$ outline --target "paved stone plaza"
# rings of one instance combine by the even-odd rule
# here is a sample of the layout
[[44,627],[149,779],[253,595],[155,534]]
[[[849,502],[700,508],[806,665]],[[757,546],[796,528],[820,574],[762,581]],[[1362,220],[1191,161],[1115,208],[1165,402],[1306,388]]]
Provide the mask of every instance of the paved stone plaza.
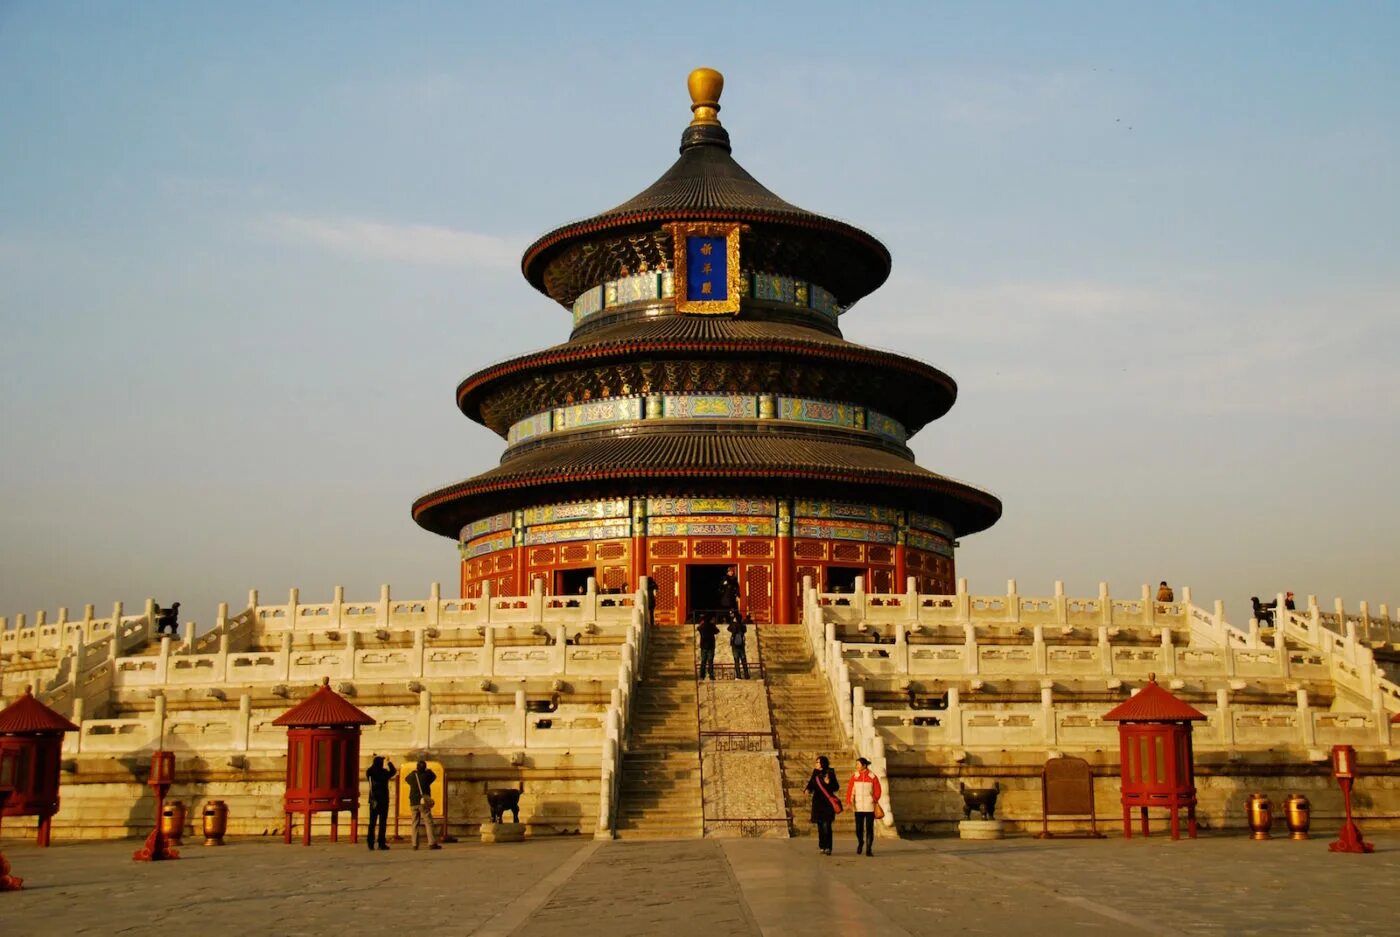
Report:
[[441,852],[413,851],[405,844],[385,854],[346,844],[303,847],[265,840],[236,841],[221,849],[186,845],[181,862],[142,865],[129,859],[138,842],[60,843],[46,851],[6,838],[5,852],[26,884],[25,891],[0,895],[0,933],[7,937],[60,934],[320,935],[346,931],[494,935],[696,935],[878,934],[884,937],[955,934],[1394,934],[1400,903],[1400,834],[1380,833],[1372,856],[1331,855],[1324,836],[1302,844],[1280,839],[1258,844],[1240,836],[1205,837],[1195,842],[1013,839],[985,844],[936,839],[880,843],[875,858],[856,857],[846,841],[830,859],[818,856],[814,840],[706,840],[598,843],[582,838],[541,839],[515,845],[448,844]]

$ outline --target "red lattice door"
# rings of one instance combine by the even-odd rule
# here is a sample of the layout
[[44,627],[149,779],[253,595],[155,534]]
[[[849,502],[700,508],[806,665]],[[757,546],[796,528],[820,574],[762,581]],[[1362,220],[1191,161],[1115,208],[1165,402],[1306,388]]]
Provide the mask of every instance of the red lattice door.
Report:
[[744,612],[752,616],[755,622],[764,623],[772,623],[772,597],[773,577],[771,564],[750,563],[744,567],[743,578]]
[[680,577],[680,564],[652,564],[650,576],[655,586],[655,597],[654,620],[662,624],[677,624],[678,588]]

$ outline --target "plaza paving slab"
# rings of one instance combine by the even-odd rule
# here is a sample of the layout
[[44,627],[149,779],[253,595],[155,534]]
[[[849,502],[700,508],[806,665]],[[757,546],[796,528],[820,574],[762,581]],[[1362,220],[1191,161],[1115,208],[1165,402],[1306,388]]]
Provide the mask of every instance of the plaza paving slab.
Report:
[[1211,935],[1290,934],[1390,935],[1400,932],[1400,834],[1371,834],[1378,851],[1368,856],[1330,854],[1325,835],[1306,842],[1217,834],[1190,841],[1012,839],[977,843],[946,839],[879,841],[875,857],[856,856],[853,842],[838,842],[834,857],[817,855],[814,839],[597,842],[582,838],[537,839],[518,844],[452,843],[437,851],[413,851],[405,843],[382,853],[346,843],[287,846],[270,840],[235,840],[221,848],[186,845],[180,861],[149,864],[130,861],[138,842],[60,843],[45,851],[7,836],[2,846],[26,890],[0,895],[0,936],[65,934],[323,935],[370,929],[488,937],[566,935],[864,935],[1031,934],[1043,937],[1089,934]]

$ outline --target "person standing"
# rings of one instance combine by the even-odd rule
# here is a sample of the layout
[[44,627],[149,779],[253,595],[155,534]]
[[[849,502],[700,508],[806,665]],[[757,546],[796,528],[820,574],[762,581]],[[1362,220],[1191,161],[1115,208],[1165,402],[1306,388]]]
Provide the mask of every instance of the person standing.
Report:
[[724,618],[730,623],[741,622],[740,611],[740,589],[735,567],[726,567],[726,572],[718,587],[718,604]]
[[736,679],[750,679],[750,673],[746,653],[746,635],[748,628],[748,620],[732,622],[728,625],[729,639],[733,660]]
[[836,815],[841,808],[838,798],[840,788],[839,781],[826,756],[818,756],[815,767],[806,786],[806,791],[811,794],[811,821],[817,826],[820,854],[832,855],[833,824]]
[[386,831],[389,795],[389,782],[397,776],[397,769],[390,759],[385,767],[385,757],[376,755],[372,759],[372,763],[365,773],[369,784],[369,823],[367,837],[368,848],[372,850],[376,847],[376,821],[378,825],[377,846],[381,849],[388,849],[386,838]]
[[412,817],[412,849],[419,849],[420,823],[425,831],[430,850],[434,850],[442,848],[435,840],[431,813],[434,802],[431,792],[433,782],[436,780],[436,774],[428,768],[424,760],[419,760],[416,765],[416,770],[409,774],[407,779]]
[[857,758],[858,768],[849,781],[846,802],[854,809],[857,841],[857,855],[863,851],[866,856],[873,856],[874,822],[882,791],[879,778],[869,770],[870,761],[863,757]]
[[712,682],[715,678],[714,671],[714,660],[716,645],[716,640],[719,630],[710,613],[704,611],[697,626],[700,656],[699,673],[699,678],[704,679],[707,675]]

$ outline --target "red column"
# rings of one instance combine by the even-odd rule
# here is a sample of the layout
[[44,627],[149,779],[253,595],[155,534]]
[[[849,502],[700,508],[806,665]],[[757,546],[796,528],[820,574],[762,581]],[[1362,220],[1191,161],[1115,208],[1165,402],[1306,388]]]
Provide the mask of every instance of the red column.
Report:
[[905,591],[907,579],[906,548],[904,542],[897,542],[894,548],[894,578],[893,591],[900,594]]
[[529,595],[529,585],[526,558],[526,547],[522,544],[518,544],[513,547],[514,555],[514,582],[515,586],[514,595],[519,596]]

